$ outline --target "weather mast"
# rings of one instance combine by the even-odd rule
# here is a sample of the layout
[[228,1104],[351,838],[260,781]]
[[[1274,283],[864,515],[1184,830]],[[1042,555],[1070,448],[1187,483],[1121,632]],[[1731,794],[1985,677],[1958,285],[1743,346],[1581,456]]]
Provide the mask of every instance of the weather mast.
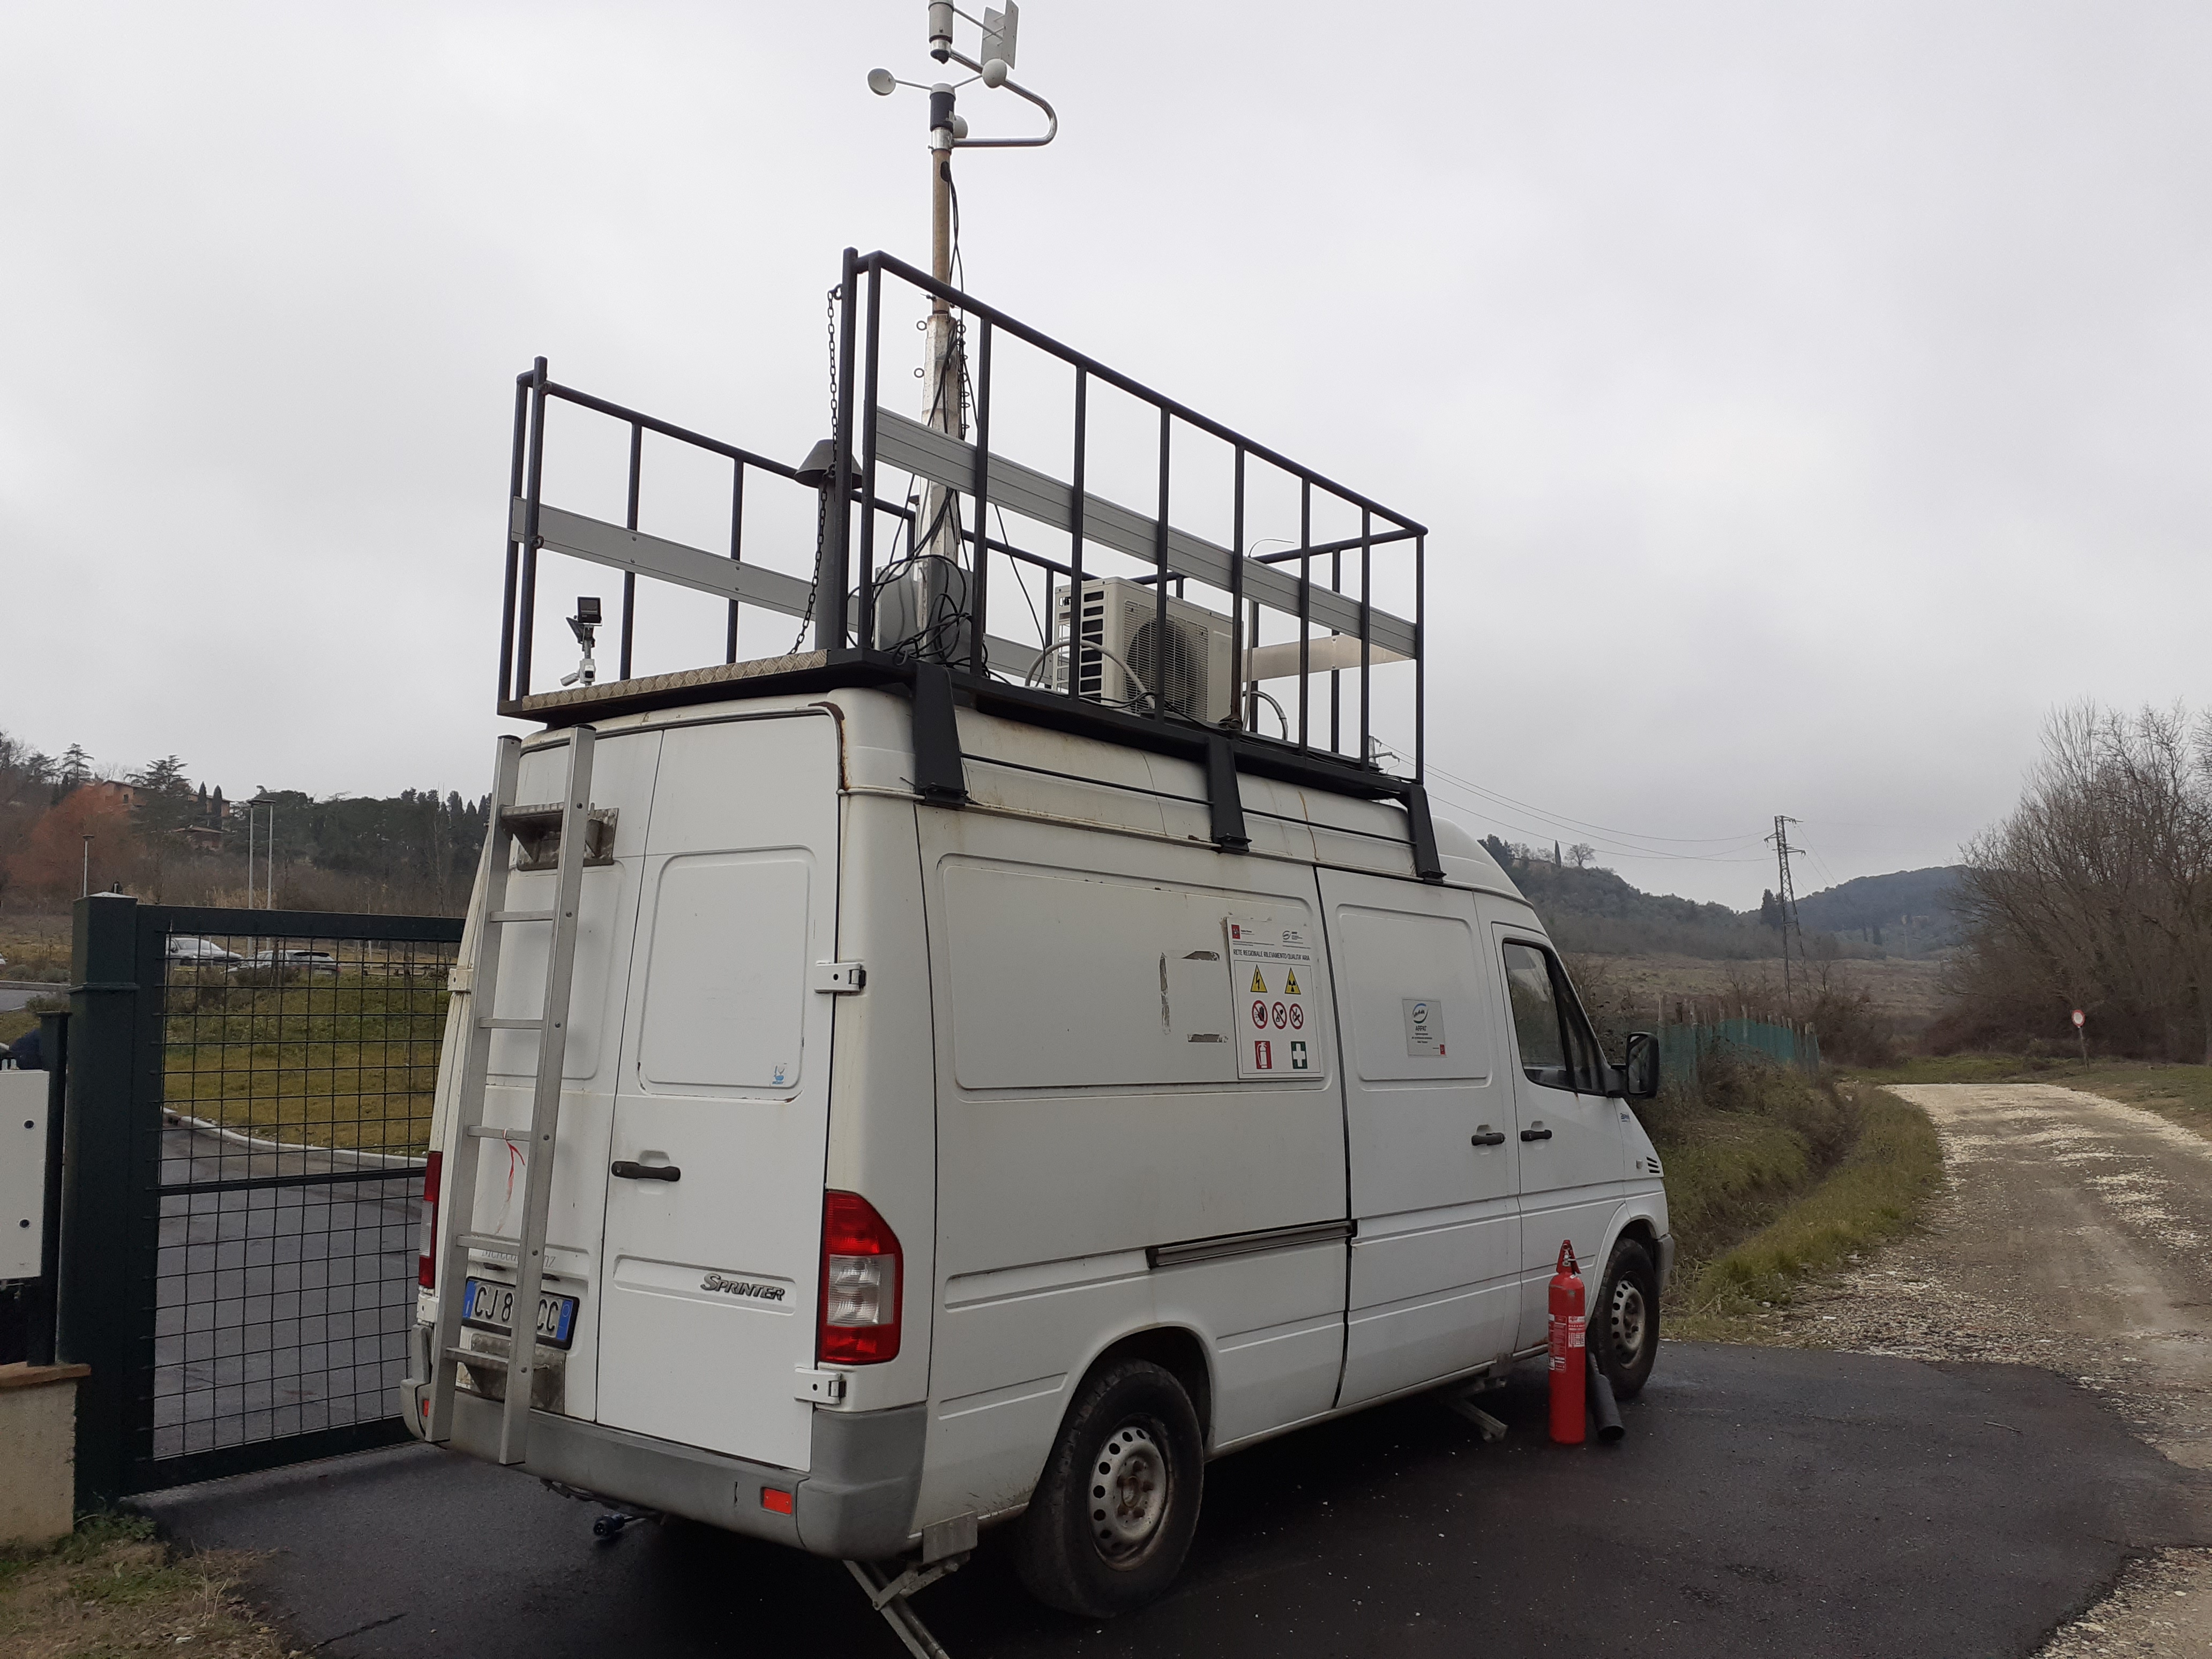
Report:
[[[1441,879],[1425,787],[1425,526],[978,299],[965,288],[955,151],[1044,147],[1059,131],[1053,104],[1015,79],[1020,13],[1013,0],[976,18],[943,0],[927,4],[928,57],[959,79],[908,80],[879,67],[866,77],[876,94],[918,94],[927,112],[932,228],[929,268],[847,248],[832,296],[831,433],[795,465],[558,383],[542,358],[517,378],[498,707],[501,714],[559,726],[672,706],[873,685],[905,693],[914,706],[915,790],[925,802],[957,807],[969,798],[959,731],[963,711],[1029,722],[1196,762],[1203,768],[1218,846],[1239,852],[1248,844],[1236,781],[1243,773],[1403,805],[1416,870]],[[627,511],[621,520],[580,512],[576,473],[548,464],[548,410],[558,405],[563,427],[588,416],[629,429]],[[641,672],[636,632],[642,577],[657,609],[667,587],[708,596],[726,608],[722,662]],[[665,534],[658,481],[704,459],[727,468],[726,541],[702,545],[696,499],[688,503],[692,540]],[[621,571],[614,615],[595,594],[540,617],[540,565],[551,555]],[[958,106],[973,88],[1027,102],[1042,130],[978,137]],[[575,671],[550,689],[532,682],[540,626],[564,622],[583,653]],[[919,419],[882,395],[911,372],[885,346],[909,315],[923,337]],[[811,568],[793,568],[792,489],[805,492],[815,533]],[[597,638],[610,625],[619,629],[611,677]],[[671,446],[692,456],[680,469],[659,459]]]

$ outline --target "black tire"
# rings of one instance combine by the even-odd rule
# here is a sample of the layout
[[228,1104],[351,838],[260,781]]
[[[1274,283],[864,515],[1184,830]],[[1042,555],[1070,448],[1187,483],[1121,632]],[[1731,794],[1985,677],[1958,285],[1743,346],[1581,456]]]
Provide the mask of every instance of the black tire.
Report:
[[1597,1364],[1620,1401],[1633,1399],[1641,1390],[1654,1368],[1659,1341],[1660,1312],[1658,1277],[1650,1254],[1639,1242],[1625,1237],[1615,1245],[1589,1315],[1586,1340]]
[[1104,1618],[1135,1609],[1163,1595],[1179,1572],[1194,1532],[1202,1494],[1204,1450],[1197,1416],[1184,1389],[1170,1371],[1146,1360],[1115,1362],[1086,1380],[1073,1402],[1016,1534],[1016,1565],[1024,1586],[1042,1602],[1081,1617]]

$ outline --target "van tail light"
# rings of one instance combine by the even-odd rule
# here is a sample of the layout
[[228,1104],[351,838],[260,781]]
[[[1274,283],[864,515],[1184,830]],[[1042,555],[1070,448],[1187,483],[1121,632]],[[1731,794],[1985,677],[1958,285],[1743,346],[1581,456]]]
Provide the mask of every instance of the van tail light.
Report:
[[424,1290],[436,1289],[437,1214],[442,1174],[442,1152],[432,1151],[427,1154],[423,1174],[418,1249],[418,1285]]
[[894,1358],[899,1352],[902,1288],[902,1253],[896,1236],[865,1198],[854,1194],[830,1189],[824,1198],[817,1345],[817,1361],[856,1364],[880,1363]]

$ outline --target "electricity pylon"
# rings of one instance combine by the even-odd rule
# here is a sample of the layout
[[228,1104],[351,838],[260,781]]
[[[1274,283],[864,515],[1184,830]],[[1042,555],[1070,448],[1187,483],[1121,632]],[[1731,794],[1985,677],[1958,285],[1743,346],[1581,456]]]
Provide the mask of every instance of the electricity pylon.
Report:
[[1798,965],[1802,968],[1805,963],[1805,951],[1794,888],[1790,859],[1800,849],[1791,848],[1787,838],[1787,827],[1798,821],[1786,816],[1776,815],[1774,833],[1767,839],[1776,847],[1778,871],[1778,902],[1781,907],[1785,1005],[1794,1018],[1794,981],[1791,966],[1793,940]]

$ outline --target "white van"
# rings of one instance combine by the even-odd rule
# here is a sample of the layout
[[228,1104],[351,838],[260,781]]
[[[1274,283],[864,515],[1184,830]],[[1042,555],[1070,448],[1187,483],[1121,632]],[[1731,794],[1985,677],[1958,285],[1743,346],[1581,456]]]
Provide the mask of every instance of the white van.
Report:
[[[1364,1406],[1495,1373],[1545,1345],[1547,1285],[1563,1238],[1586,1265],[1595,1358],[1624,1398],[1650,1372],[1672,1249],[1660,1163],[1628,1103],[1656,1087],[1649,1044],[1608,1065],[1535,914],[1478,843],[1438,823],[1441,881],[1417,879],[1405,807],[1247,775],[1237,778],[1249,848],[1218,846],[1205,765],[962,707],[966,804],[939,806],[917,791],[914,706],[901,690],[851,686],[591,716],[591,854],[580,872],[526,1436],[504,1459],[565,1486],[839,1559],[940,1561],[972,1548],[977,1528],[1015,1521],[1023,1579],[1046,1602],[1094,1617],[1138,1605],[1166,1588],[1192,1539],[1207,1460]],[[521,1237],[538,1032],[530,1030],[553,928],[514,926],[488,1011],[456,994],[433,1145],[447,1167],[475,1130],[474,1231],[429,1238],[404,1413],[416,1432],[499,1458],[518,1257],[482,1239]],[[561,799],[574,734],[556,727],[523,744],[516,799]],[[501,902],[521,921],[559,908],[553,859],[521,845]],[[459,1123],[469,1022],[489,1017],[482,1124]],[[434,1412],[440,1310],[462,1297],[450,1412]],[[469,992],[489,934],[486,860],[456,988]]]

